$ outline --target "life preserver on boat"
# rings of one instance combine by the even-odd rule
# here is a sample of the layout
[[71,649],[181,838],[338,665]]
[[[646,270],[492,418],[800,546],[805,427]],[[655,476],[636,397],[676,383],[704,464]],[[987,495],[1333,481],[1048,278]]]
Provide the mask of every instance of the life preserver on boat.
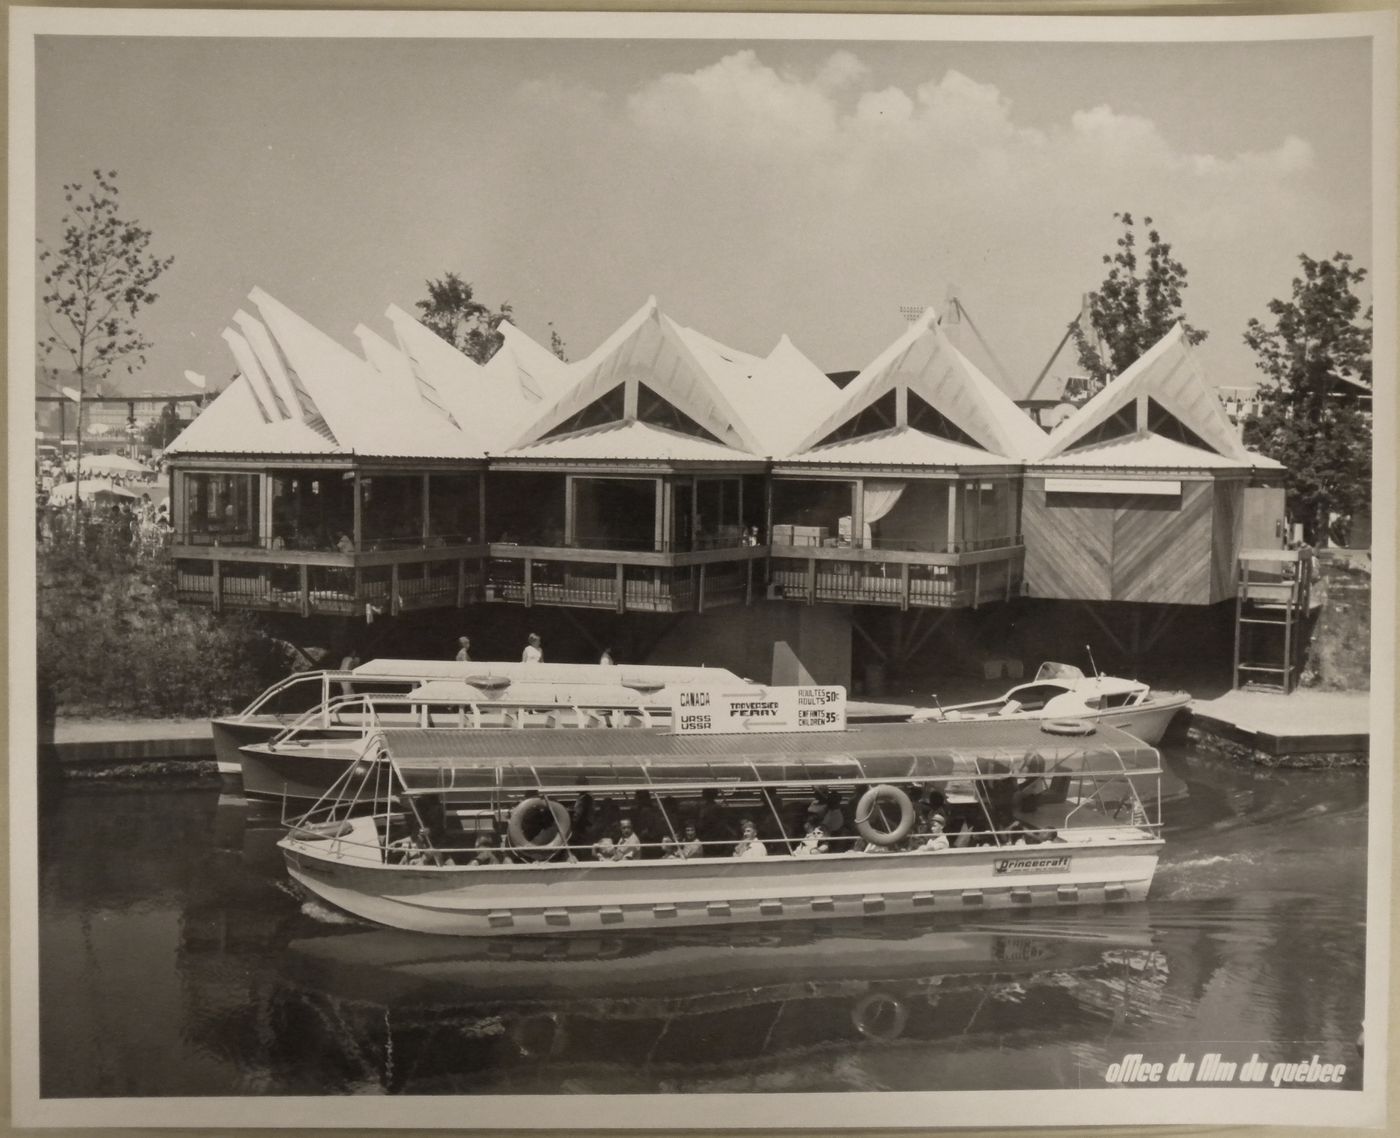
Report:
[[909,1014],[903,1003],[888,993],[876,991],[867,993],[852,1007],[851,1018],[853,1025],[861,1036],[882,1043],[892,1042],[901,1036],[907,1024]]
[[1060,718],[1054,719],[1042,720],[1040,726],[1042,731],[1050,734],[1066,736],[1087,736],[1096,732],[1096,725],[1091,721],[1083,719]]
[[[900,841],[909,834],[915,824],[916,814],[912,801],[904,791],[897,787],[887,784],[879,784],[867,790],[858,801],[855,818],[856,829],[866,841],[879,846],[890,846]],[[870,822],[876,808],[887,802],[900,811],[899,821],[893,830],[886,831],[878,828]]]
[[[507,834],[512,848],[528,857],[537,858],[552,856],[557,849],[567,844],[571,830],[571,821],[569,812],[562,803],[539,796],[533,796],[522,801],[512,809],[508,821]],[[526,819],[541,809],[547,809],[554,824],[544,830],[551,835],[541,842],[539,834],[532,837],[525,830]]]
[[567,1043],[567,1035],[562,1018],[558,1013],[546,1012],[526,1016],[513,1021],[507,1031],[508,1036],[523,1058],[550,1057],[558,1056],[564,1049]]

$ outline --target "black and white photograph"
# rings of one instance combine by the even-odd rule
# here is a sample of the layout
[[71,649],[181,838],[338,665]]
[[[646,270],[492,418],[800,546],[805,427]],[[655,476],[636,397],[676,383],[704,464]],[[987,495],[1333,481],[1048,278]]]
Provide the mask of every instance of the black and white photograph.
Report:
[[1384,1126],[1395,693],[1396,14],[1135,17],[11,8],[9,151],[9,745],[14,1125],[668,1129],[1221,1124]]

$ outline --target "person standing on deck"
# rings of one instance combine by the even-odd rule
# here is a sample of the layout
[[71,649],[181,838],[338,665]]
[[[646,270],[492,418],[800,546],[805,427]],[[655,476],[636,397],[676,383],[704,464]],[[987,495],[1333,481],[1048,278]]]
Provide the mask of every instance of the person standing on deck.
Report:
[[455,657],[456,662],[470,662],[470,639],[464,635],[458,638],[459,647]]
[[542,662],[543,656],[540,635],[532,632],[528,637],[526,646],[522,654],[522,663],[533,664]]

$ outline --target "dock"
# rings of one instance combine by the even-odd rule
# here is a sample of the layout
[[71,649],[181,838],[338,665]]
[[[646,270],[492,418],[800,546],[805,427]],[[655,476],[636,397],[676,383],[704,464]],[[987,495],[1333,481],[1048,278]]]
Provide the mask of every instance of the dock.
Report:
[[134,719],[69,719],[60,717],[55,723],[51,740],[41,738],[38,749],[41,769],[60,770],[65,778],[78,778],[114,775],[134,776],[143,774],[178,771],[185,773],[211,774],[216,772],[211,725],[208,720]]
[[1331,767],[1367,765],[1370,740],[1370,701],[1368,692],[1319,691],[1303,689],[1284,695],[1275,692],[1232,690],[1214,699],[1193,701],[1188,736],[1206,750],[1275,767]]

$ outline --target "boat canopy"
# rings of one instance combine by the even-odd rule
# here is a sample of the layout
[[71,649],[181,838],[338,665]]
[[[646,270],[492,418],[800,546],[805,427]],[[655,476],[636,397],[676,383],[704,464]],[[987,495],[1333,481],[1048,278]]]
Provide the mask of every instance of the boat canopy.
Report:
[[1035,676],[1035,681],[1052,680],[1082,680],[1086,678],[1084,672],[1076,666],[1057,662],[1046,662],[1041,664]]
[[727,669],[689,666],[526,663],[507,661],[466,662],[456,661],[384,658],[369,661],[352,669],[355,675],[369,678],[442,679],[468,683],[478,687],[498,687],[519,682],[568,686],[602,685],[651,692],[670,685],[699,686],[710,688],[733,685],[736,690],[748,690],[756,686]]
[[1101,727],[1090,737],[1048,734],[1035,722],[1016,723],[872,724],[841,733],[825,732],[686,736],[646,729],[611,732],[382,729],[369,738],[363,754],[388,760],[407,791],[492,790],[529,794],[541,789],[598,791],[659,787],[762,785],[822,786],[831,783],[915,782],[1038,776],[1112,777],[1161,771],[1157,750],[1115,728]]
[[[613,707],[620,708],[670,708],[670,694],[665,688],[653,689],[615,682],[611,683],[536,682],[532,680],[509,681],[496,685],[484,681],[484,676],[465,680],[433,679],[417,684],[408,695],[407,699],[441,703],[500,703],[513,705]],[[736,683],[736,689],[747,687]]]

